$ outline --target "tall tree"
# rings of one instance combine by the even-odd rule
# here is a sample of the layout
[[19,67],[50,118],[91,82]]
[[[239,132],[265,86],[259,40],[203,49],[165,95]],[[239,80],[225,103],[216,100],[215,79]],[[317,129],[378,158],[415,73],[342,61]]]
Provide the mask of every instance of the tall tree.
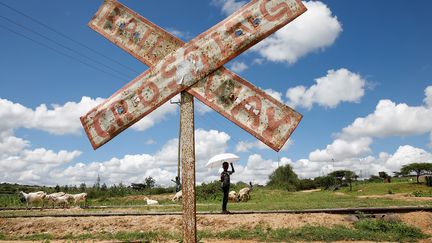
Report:
[[154,179],[150,176],[146,178],[145,179],[145,183],[146,187],[150,189],[154,187],[155,185],[155,179]]
[[273,187],[284,189],[291,191],[293,191],[297,188],[299,181],[298,177],[295,173],[290,165],[285,165],[277,168],[269,177],[269,181],[267,185]]
[[350,187],[350,191],[352,191],[352,182],[358,178],[358,177],[354,172],[347,170],[337,170],[339,171],[334,171],[329,174],[329,176],[331,176],[335,177],[337,181],[338,181],[342,184],[344,182],[348,183]]
[[408,175],[414,172],[416,175],[417,183],[419,183],[419,178],[420,176],[428,173],[432,173],[432,163],[413,163],[405,165],[401,169],[401,174],[406,175]]
[[386,182],[390,183],[391,181],[391,176],[390,176],[384,171],[382,171],[378,173],[379,177],[383,179],[384,182]]
[[79,188],[81,192],[85,192],[86,190],[86,185],[84,182],[80,184]]
[[101,185],[100,183],[101,181],[99,174],[98,175],[96,181],[93,187],[94,189],[99,190]]

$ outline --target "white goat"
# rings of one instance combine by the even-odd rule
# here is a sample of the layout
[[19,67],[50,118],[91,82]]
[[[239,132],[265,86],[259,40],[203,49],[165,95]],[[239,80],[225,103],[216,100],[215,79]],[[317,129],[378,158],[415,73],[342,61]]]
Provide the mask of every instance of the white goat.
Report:
[[46,193],[42,191],[28,193],[24,193],[22,190],[19,194],[21,202],[23,203],[25,202],[26,204],[27,210],[30,204],[30,208],[32,207],[33,203],[40,202],[42,202],[42,210],[44,206],[44,198],[46,197]]
[[149,197],[145,197],[144,200],[145,202],[146,200],[146,204],[149,205],[157,205],[160,203],[156,200],[154,200],[147,198]]
[[51,204],[52,204],[53,208],[55,207],[57,197],[60,197],[65,195],[65,193],[63,192],[56,192],[58,193],[53,193],[46,195],[45,200],[47,201],[48,205]]
[[55,197],[54,200],[54,204],[56,205],[60,205],[62,204],[63,206],[63,208],[68,207],[69,207],[69,203],[73,200],[73,196],[69,194],[63,194],[65,195]]
[[182,199],[182,191],[180,191],[176,193],[172,199],[173,203],[174,202],[178,201]]
[[79,203],[84,202],[84,206],[86,206],[87,194],[88,193],[81,193],[77,194],[71,194],[71,195],[73,199],[73,203],[76,205],[77,204],[81,204]]
[[250,182],[248,187],[244,188],[239,191],[239,200],[241,201],[245,201],[243,202],[250,200],[250,193],[252,189],[252,183]]
[[235,192],[237,191],[230,191],[228,195],[228,200],[234,202],[238,202],[239,200],[239,195]]

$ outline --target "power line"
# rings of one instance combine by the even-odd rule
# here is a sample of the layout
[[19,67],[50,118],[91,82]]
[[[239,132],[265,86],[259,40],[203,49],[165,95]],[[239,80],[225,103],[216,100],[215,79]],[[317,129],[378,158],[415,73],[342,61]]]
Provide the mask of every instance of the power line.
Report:
[[113,71],[128,78],[133,78],[133,77],[109,66],[84,54],[69,47],[57,41],[43,35],[25,26],[18,23],[13,20],[6,17],[0,15],[0,18],[2,18],[9,22],[18,26],[47,40],[72,52],[89,60]]
[[65,56],[81,63],[92,68],[109,75],[116,77],[120,79],[123,79],[123,77],[118,76],[115,74],[110,73],[91,64],[85,62],[75,57],[61,51],[55,49],[43,43],[33,39],[27,36],[13,30],[9,28],[2,25],[0,25],[0,28],[2,28],[11,32],[15,34],[31,41],[38,44],[59,54]]
[[59,35],[77,44],[86,49],[103,57],[111,61],[112,62],[117,64],[135,73],[135,74],[139,74],[140,72],[130,67],[125,65],[120,62],[98,51],[97,51],[90,47],[66,35],[59,31],[30,16],[8,5],[4,3],[0,2],[0,6],[1,5],[25,17],[41,25]]

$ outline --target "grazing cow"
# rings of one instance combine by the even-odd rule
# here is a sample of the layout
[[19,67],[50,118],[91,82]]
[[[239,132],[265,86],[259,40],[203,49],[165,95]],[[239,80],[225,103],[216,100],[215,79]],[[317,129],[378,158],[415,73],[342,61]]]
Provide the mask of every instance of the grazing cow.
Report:
[[149,197],[145,197],[144,200],[145,202],[146,200],[146,204],[149,205],[157,205],[160,203],[156,200],[154,200],[147,198]]
[[173,202],[180,201],[178,200],[182,199],[182,191],[178,191],[172,199]]
[[33,203],[42,202],[42,206],[41,210],[43,209],[44,205],[44,198],[45,198],[47,194],[45,192],[41,191],[36,192],[24,193],[22,190],[19,194],[21,202],[24,203],[26,203],[26,208],[28,209],[30,204],[30,209],[32,208],[33,204]]

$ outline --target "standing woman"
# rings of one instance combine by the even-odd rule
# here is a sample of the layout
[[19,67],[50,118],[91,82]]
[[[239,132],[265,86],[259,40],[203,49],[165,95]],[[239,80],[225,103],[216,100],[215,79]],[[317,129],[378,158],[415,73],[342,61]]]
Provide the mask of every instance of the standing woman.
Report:
[[220,182],[221,180],[221,186],[223,193],[222,212],[224,214],[228,214],[230,213],[227,209],[228,196],[230,187],[230,175],[234,173],[235,171],[232,163],[230,163],[232,171],[228,171],[228,162],[223,162],[222,166],[223,170],[222,174],[221,172],[221,177]]

